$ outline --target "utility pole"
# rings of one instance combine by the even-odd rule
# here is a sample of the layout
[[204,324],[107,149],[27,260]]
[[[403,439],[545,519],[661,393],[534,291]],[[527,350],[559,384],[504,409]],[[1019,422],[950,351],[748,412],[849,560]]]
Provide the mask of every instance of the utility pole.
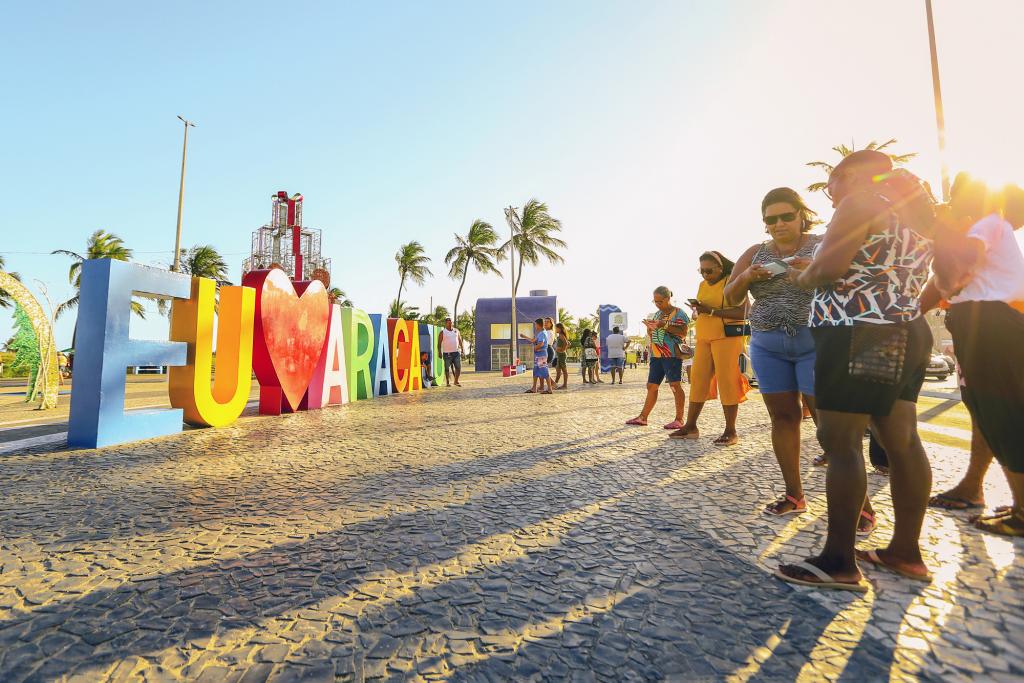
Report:
[[511,278],[512,286],[511,309],[511,329],[510,334],[511,340],[511,348],[510,365],[515,365],[517,352],[518,339],[516,309],[515,254],[514,238],[516,233],[516,225],[518,217],[516,208],[511,206],[505,209],[506,218],[511,230],[510,249]]
[[176,237],[172,271],[178,272],[180,268],[180,256],[181,234],[183,202],[183,198],[185,179],[187,147],[188,137],[188,128],[197,126],[194,122],[187,120],[178,114],[178,119],[182,121],[184,125],[184,137],[181,168],[178,207],[177,214]]
[[945,127],[936,43],[933,18],[932,4],[931,0],[925,0],[927,22],[929,42],[934,102],[937,126],[938,142],[941,170],[942,197],[944,202],[949,202],[950,183],[945,151]]

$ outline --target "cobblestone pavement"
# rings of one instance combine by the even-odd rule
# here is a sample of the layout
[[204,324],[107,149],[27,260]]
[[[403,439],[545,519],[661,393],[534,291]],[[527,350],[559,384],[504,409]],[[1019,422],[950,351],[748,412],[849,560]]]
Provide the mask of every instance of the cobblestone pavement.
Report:
[[[969,679],[1019,680],[1024,673],[1024,543],[980,534],[954,514],[929,512],[924,536],[935,583],[925,586],[868,570],[874,589],[863,597],[796,589],[769,576],[778,561],[800,558],[819,546],[825,529],[824,472],[808,464],[817,451],[809,422],[803,440],[810,513],[781,521],[761,516],[758,510],[781,489],[763,403],[755,395],[740,410],[741,445],[723,450],[710,444],[722,422],[715,403],[706,410],[699,442],[670,442],[661,428],[624,428],[642,400],[641,370],[622,386],[575,387],[551,396],[524,395],[525,380],[472,375],[461,389],[434,390],[279,418],[248,416],[227,429],[202,430],[100,451],[69,451],[54,443],[0,455],[0,680],[361,680],[374,678],[479,680],[532,679],[612,680]],[[966,418],[954,401],[922,400],[937,489],[957,479],[965,458]],[[881,526],[864,545],[884,543],[892,529],[886,479],[873,474],[869,479]],[[988,502],[1005,502],[1006,490],[992,476]],[[651,425],[671,420],[665,395]]]

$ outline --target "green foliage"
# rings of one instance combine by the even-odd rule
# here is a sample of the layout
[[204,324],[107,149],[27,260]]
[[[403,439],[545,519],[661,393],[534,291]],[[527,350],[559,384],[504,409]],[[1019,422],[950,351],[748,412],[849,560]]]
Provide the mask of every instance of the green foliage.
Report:
[[555,235],[562,230],[560,221],[550,216],[547,205],[532,197],[520,211],[516,209],[506,209],[506,216],[512,228],[512,237],[499,248],[503,256],[509,256],[514,246],[517,266],[514,279],[513,292],[517,293],[524,265],[537,265],[542,257],[551,263],[564,263],[564,258],[555,250],[567,248],[567,244]]
[[470,344],[471,350],[475,339],[475,306],[469,310],[459,314],[453,324],[459,331],[464,339]]
[[[215,280],[219,286],[227,286],[233,284],[227,279],[229,267],[217,250],[211,245],[196,245],[187,250],[182,249],[180,253],[180,272],[188,275]],[[169,309],[169,299],[158,299],[158,310],[165,315]]]
[[494,246],[499,238],[491,225],[481,219],[476,219],[466,236],[455,235],[456,245],[445,255],[445,263],[450,265],[449,277],[461,280],[453,308],[457,318],[458,306],[468,273],[470,265],[483,274],[491,273],[503,276],[495,264],[503,258],[502,252]]
[[[916,153],[897,154],[886,150],[898,141],[892,138],[882,143],[873,140],[863,147],[864,150],[882,151],[890,157],[894,166],[903,165],[916,156]],[[824,191],[828,186],[827,180],[836,166],[826,161],[813,161],[806,163],[809,167],[821,169],[825,173],[826,181],[812,183],[806,187],[809,192]],[[841,160],[858,150],[854,145],[848,146],[841,144],[831,148],[839,155]]]
[[355,306],[344,291],[336,287],[333,287],[328,290],[328,295],[332,304],[335,303],[339,304],[343,307],[348,308],[354,308]]
[[[58,254],[68,256],[73,260],[69,268],[68,277],[70,283],[74,285],[76,292],[75,296],[57,306],[54,317],[55,320],[78,305],[82,264],[85,260],[107,258],[115,260],[127,261],[131,259],[133,253],[131,249],[126,247],[122,239],[113,233],[108,233],[102,230],[97,230],[88,238],[85,256],[69,250],[55,250],[50,254]],[[145,310],[141,303],[133,300],[131,306],[133,312],[141,318],[145,318]]]
[[426,277],[433,275],[428,266],[431,259],[425,255],[425,251],[422,245],[416,240],[400,246],[394,257],[400,276],[400,285],[396,299],[396,304],[401,305],[401,294],[407,279],[420,285],[424,284]]
[[449,313],[446,307],[438,305],[429,313],[421,318],[419,319],[425,323],[439,326],[443,325],[445,319],[450,317]]
[[419,311],[417,306],[411,306],[393,299],[390,305],[388,317],[393,318],[400,318],[408,320],[419,320]]
[[[15,333],[13,337],[7,344],[7,350],[14,353],[14,358],[10,370],[16,376],[29,376],[28,386],[34,386],[37,373],[41,362],[38,339],[32,326],[30,318],[20,305],[15,305],[14,315],[15,323]],[[26,401],[31,399],[27,392]]]

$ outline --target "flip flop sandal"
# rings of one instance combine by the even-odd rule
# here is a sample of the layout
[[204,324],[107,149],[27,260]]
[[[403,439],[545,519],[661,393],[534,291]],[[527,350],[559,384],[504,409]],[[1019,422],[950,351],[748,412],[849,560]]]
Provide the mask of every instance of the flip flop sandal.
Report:
[[529,394],[538,393],[531,389],[529,390],[527,390],[523,393]]
[[[780,565],[775,572],[775,576],[784,581],[798,585],[826,589],[843,590],[861,593],[866,593],[869,589],[868,585],[862,580],[855,582],[838,581],[819,568],[805,561],[787,565]],[[790,575],[785,572],[785,568],[795,568],[813,576],[818,580],[801,579]]]
[[1013,508],[1009,505],[1003,505],[993,508],[991,514],[978,514],[970,516],[968,519],[971,523],[982,521],[997,519],[1011,515]]
[[869,550],[856,550],[855,554],[858,561],[864,561],[876,567],[887,570],[908,579],[924,583],[929,583],[933,580],[931,573],[921,574],[910,572],[889,564],[882,560],[875,549]]
[[635,417],[625,422],[626,425],[635,426],[646,426],[648,425],[647,421],[639,417]]
[[[799,514],[805,512],[807,508],[805,498],[797,499],[787,494],[778,498],[777,500],[762,509],[762,514],[778,517],[793,514]],[[793,508],[783,511],[778,511],[787,502],[791,503]]]
[[989,519],[979,520],[974,523],[975,527],[981,530],[998,535],[1014,537],[1024,537],[1024,518],[1017,514],[1012,513],[1002,516]]
[[699,440],[699,432],[695,430],[688,432],[681,428],[669,434],[669,439],[684,440]]
[[826,466],[828,462],[826,457],[824,454],[817,456],[812,460],[812,465],[817,467]]
[[984,509],[984,503],[979,503],[971,501],[961,497],[951,495],[947,493],[940,493],[930,498],[927,506],[935,508],[956,511],[962,511]]
[[726,447],[734,446],[738,444],[740,440],[737,434],[729,437],[721,436],[714,440],[713,444],[717,446]]
[[859,536],[868,536],[874,531],[877,526],[876,516],[861,509],[860,518],[867,520],[868,525],[862,528],[860,521],[858,518],[858,525],[856,533]]
[[679,420],[675,420],[663,426],[664,429],[673,430],[678,430],[683,427],[683,423]]

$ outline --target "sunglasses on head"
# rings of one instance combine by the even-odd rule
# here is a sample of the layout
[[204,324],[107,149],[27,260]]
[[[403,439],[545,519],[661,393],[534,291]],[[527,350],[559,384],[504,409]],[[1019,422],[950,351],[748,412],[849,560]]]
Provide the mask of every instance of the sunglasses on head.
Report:
[[795,212],[786,212],[781,214],[771,215],[767,215],[763,217],[764,223],[770,226],[775,225],[780,219],[784,222],[791,222],[795,220],[797,215]]

